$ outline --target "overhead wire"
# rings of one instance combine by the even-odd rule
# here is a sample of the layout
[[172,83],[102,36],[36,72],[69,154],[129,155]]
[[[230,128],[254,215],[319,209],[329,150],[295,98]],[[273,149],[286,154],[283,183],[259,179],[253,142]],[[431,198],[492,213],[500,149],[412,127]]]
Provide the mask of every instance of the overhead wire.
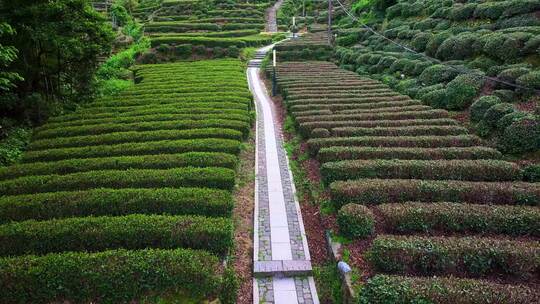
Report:
[[484,75],[469,69],[465,71],[457,68],[456,66],[449,65],[442,61],[431,57],[423,53],[418,52],[389,38],[378,32],[360,20],[352,13],[346,8],[340,0],[335,0],[339,5],[344,12],[352,19],[360,24],[364,28],[370,32],[394,44],[407,51],[420,56],[434,63],[444,65],[448,67],[453,69],[459,73],[466,74],[473,74],[489,80],[495,82],[507,85],[508,86],[524,89],[535,92],[535,94],[540,94],[540,90],[505,81],[498,78]]

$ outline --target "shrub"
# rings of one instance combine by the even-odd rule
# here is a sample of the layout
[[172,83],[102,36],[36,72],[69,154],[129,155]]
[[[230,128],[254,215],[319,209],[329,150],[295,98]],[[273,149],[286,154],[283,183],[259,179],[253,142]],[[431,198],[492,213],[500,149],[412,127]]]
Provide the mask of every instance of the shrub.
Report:
[[234,186],[234,171],[226,168],[197,168],[185,167],[187,168],[168,169],[164,170],[146,169],[114,170],[81,172],[64,175],[46,175],[21,177],[16,179],[0,182],[0,190],[5,195],[25,194],[67,190],[79,190],[104,187],[117,188],[129,188],[138,187],[143,188],[170,187],[205,187],[231,190]]
[[232,196],[228,191],[222,190],[199,188],[185,188],[131,189],[93,189],[85,191],[40,193],[27,195],[7,196],[0,198],[0,223],[5,223],[11,221],[21,221],[30,219],[43,220],[58,218],[85,216],[116,216],[132,214],[163,214],[180,215],[184,214],[212,216],[230,216],[234,204]]
[[187,58],[191,56],[192,54],[192,45],[190,44],[180,44],[182,45],[177,45],[174,47],[175,51],[175,55],[181,58]]
[[514,91],[510,90],[494,90],[492,93],[493,95],[497,97],[503,102],[509,103],[513,103],[515,101],[516,97]]
[[330,147],[319,150],[317,157],[320,162],[325,162],[345,160],[364,159],[418,159],[422,160],[449,159],[497,159],[501,157],[501,153],[494,149],[485,147],[445,148],[402,148],[366,147],[348,147]]
[[466,59],[471,57],[475,55],[478,51],[473,46],[478,38],[476,33],[465,32],[448,38],[441,43],[435,55],[438,58],[442,60],[457,60]]
[[457,5],[452,8],[450,15],[450,19],[456,21],[460,21],[469,19],[473,17],[477,4],[475,3],[468,3],[470,4],[461,5]]
[[420,100],[421,99],[423,103],[431,106],[435,108],[446,108],[449,106],[447,105],[446,90],[444,89],[437,89],[439,90],[431,91],[421,96]]
[[524,75],[528,74],[530,71],[528,68],[524,67],[514,67],[506,69],[505,69],[498,73],[497,77],[502,80],[506,82],[513,83],[515,83],[517,79]]
[[[221,279],[217,273],[220,267],[218,259],[207,252],[187,249],[163,250],[148,249],[135,251],[121,250],[114,250],[96,253],[75,253],[51,254],[43,256],[25,256],[0,259],[0,303],[47,303],[59,300],[82,303],[93,301],[98,298],[111,303],[129,302],[134,299],[139,299],[151,292],[173,292],[178,290],[190,296],[207,298],[215,295],[221,284]],[[40,275],[35,275],[38,268]]]
[[101,145],[82,147],[53,149],[38,151],[30,151],[25,153],[22,162],[27,163],[39,161],[52,161],[75,158],[90,158],[137,155],[166,154],[193,152],[220,152],[232,154],[237,154],[240,150],[240,142],[236,140],[206,138],[208,139],[178,140],[168,140],[152,141],[140,143],[127,143],[108,145]]
[[94,135],[87,135],[68,137],[42,139],[33,141],[29,146],[27,150],[32,151],[59,148],[81,147],[129,143],[140,143],[150,141],[170,140],[193,139],[205,139],[209,138],[222,139],[242,140],[243,136],[242,132],[235,130],[223,128],[204,128],[200,129],[174,130],[140,131],[115,132],[106,134]]
[[321,174],[326,183],[330,183],[337,180],[346,180],[367,178],[412,179],[455,180],[488,181],[496,181],[519,180],[522,176],[522,172],[516,164],[508,162],[496,160],[401,160],[395,159],[391,160],[348,160],[333,162],[329,162],[322,165],[321,170]]
[[416,95],[418,97],[416,98],[421,98],[425,95],[431,92],[440,90],[444,89],[444,85],[440,83],[435,84],[419,88]]
[[540,70],[537,70],[523,75],[517,78],[516,81],[517,84],[531,89],[540,90]]
[[440,64],[437,64],[425,69],[420,76],[419,79],[423,84],[427,85],[431,85],[443,82],[447,82],[451,80],[456,77],[458,73],[456,69],[452,67]]
[[477,304],[500,303],[510,304],[533,303],[538,300],[540,296],[539,292],[533,288],[523,285],[498,284],[488,281],[450,277],[409,277],[381,275],[376,275],[367,281],[359,293],[360,298],[358,303],[365,304],[382,304],[391,303],[398,304],[421,303],[434,303]]
[[470,118],[471,122],[476,123],[483,119],[484,116],[486,111],[493,106],[497,104],[501,103],[501,101],[498,97],[494,96],[483,96],[478,99],[471,105],[470,112]]
[[469,107],[476,96],[478,94],[484,83],[484,79],[482,75],[474,74],[462,74],[464,75],[459,75],[447,85],[446,90],[446,97],[447,109],[454,110],[463,110]]
[[197,129],[210,127],[234,129],[245,133],[249,131],[250,124],[247,122],[224,119],[184,120],[179,120],[153,121],[144,122],[118,123],[113,122],[96,125],[70,126],[61,128],[44,130],[35,134],[34,139],[40,139],[58,137],[62,137],[103,134],[117,132],[140,131],[151,131],[173,129]]
[[356,120],[342,121],[332,121],[310,122],[299,124],[299,129],[302,134],[310,134],[311,130],[315,128],[325,128],[329,129],[339,127],[391,127],[410,126],[433,125],[438,125],[442,126],[447,125],[456,125],[457,121],[452,119],[446,118],[439,119],[423,119],[413,120],[409,119],[403,120],[372,120],[360,121]]
[[537,205],[540,201],[540,185],[527,183],[470,182],[464,181],[428,181],[407,179],[399,180],[364,179],[352,181],[340,181],[332,183],[330,187],[333,202],[338,206],[349,203],[370,204],[397,203],[410,201],[433,202],[465,202],[479,204],[502,204]]
[[536,117],[525,117],[514,122],[506,128],[500,138],[499,147],[505,152],[516,154],[535,151],[540,148],[540,120]]
[[483,71],[488,71],[491,67],[498,66],[498,62],[488,57],[482,56],[478,56],[472,61],[468,63],[468,66],[474,69],[480,69]]
[[503,13],[508,6],[508,2],[504,1],[502,2],[492,2],[482,3],[478,4],[474,12],[474,18],[497,20]]
[[396,119],[419,119],[440,118],[444,118],[448,116],[448,113],[446,111],[438,110],[425,110],[423,111],[414,111],[392,112],[370,113],[361,113],[324,115],[314,116],[304,116],[296,117],[296,122],[301,123],[315,121],[335,121],[358,120],[373,120]]
[[79,159],[70,159],[54,162],[42,162],[26,164],[19,164],[8,167],[4,167],[0,168],[0,180],[24,176],[33,175],[62,174],[100,170],[116,170],[139,169],[168,169],[180,167],[221,167],[235,169],[237,164],[237,159],[234,155],[223,153],[195,152],[189,152],[180,154],[165,154],[136,156],[114,157]]
[[405,127],[380,127],[368,128],[346,127],[332,129],[333,134],[340,137],[353,136],[415,136],[438,135],[461,135],[467,133],[467,129],[459,126],[409,126]]
[[349,204],[344,206],[340,209],[338,213],[337,220],[339,227],[340,233],[348,237],[353,238],[363,238],[367,237],[373,233],[374,229],[375,221],[373,213],[366,207],[361,205],[353,204]]
[[426,232],[438,232],[463,233],[467,232],[504,234],[516,236],[523,235],[529,235],[535,237],[540,235],[540,211],[537,207],[521,206],[504,206],[449,203],[419,203],[410,202],[402,204],[383,204],[378,207],[384,218],[385,228],[401,233]]
[[330,137],[331,135],[329,131],[327,129],[323,128],[316,128],[311,131],[311,137],[318,138],[323,138]]
[[308,140],[308,146],[311,153],[316,154],[321,148],[335,146],[367,146],[390,147],[415,147],[422,148],[445,147],[468,147],[482,144],[480,138],[470,135],[461,135],[457,136],[412,136],[390,137],[381,136],[379,137],[374,136],[374,137],[367,136],[363,137],[343,137],[312,139]]
[[52,122],[40,127],[36,129],[37,133],[44,131],[50,131],[48,130],[69,128],[78,126],[82,128],[85,127],[89,127],[92,125],[100,125],[113,123],[117,124],[121,123],[148,122],[155,122],[175,120],[197,120],[220,119],[228,119],[238,121],[250,121],[250,117],[245,113],[240,114],[230,113],[155,113],[157,114],[149,113],[150,114],[141,113],[141,115],[136,115],[132,116],[130,115],[111,117],[97,118],[77,120],[58,122]]
[[76,251],[100,251],[121,248],[127,249],[162,248],[187,248],[208,250],[216,254],[225,254],[232,245],[233,241],[233,224],[229,219],[221,218],[208,218],[196,216],[130,215],[125,216],[69,218],[65,219],[42,221],[29,221],[9,223],[0,226],[0,239],[5,245],[0,250],[0,255],[44,254],[53,252]]
[[447,32],[443,32],[436,34],[431,37],[426,46],[425,52],[428,56],[433,57],[435,56],[437,51],[440,47],[440,46],[444,41],[450,37],[451,37],[451,33]]
[[499,130],[503,131],[513,123],[513,122],[518,121],[527,117],[531,118],[535,118],[532,114],[524,112],[519,111],[515,111],[505,115],[501,118],[499,120],[497,123],[496,128]]
[[515,111],[512,105],[507,103],[499,103],[490,107],[485,113],[483,119],[482,119],[487,126],[491,129],[495,129],[499,120],[504,116]]
[[522,50],[525,46],[525,43],[531,38],[532,34],[516,32],[511,34],[494,33],[488,36],[487,41],[484,46],[483,50],[487,55],[503,61],[508,62],[518,58],[521,54]]
[[530,182],[540,182],[540,165],[536,164],[532,165],[529,165],[524,168],[524,180]]
[[376,270],[380,271],[400,274],[411,273],[418,273],[426,275],[451,274],[463,274],[476,277],[485,277],[489,275],[501,275],[526,280],[534,276],[539,266],[538,256],[540,248],[537,242],[525,242],[486,238],[470,237],[459,238],[455,237],[428,237],[386,236],[376,237],[367,255],[370,262]]

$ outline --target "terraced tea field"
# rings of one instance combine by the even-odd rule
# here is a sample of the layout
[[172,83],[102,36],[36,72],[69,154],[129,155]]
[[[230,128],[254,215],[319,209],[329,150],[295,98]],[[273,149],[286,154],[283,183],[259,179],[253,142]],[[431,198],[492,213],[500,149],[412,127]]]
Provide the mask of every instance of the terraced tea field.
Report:
[[359,303],[536,303],[540,301],[539,282],[540,184],[523,182],[523,170],[515,163],[504,160],[500,152],[487,146],[478,136],[471,135],[443,110],[431,108],[418,101],[397,93],[378,81],[360,77],[329,62],[309,61],[305,62],[281,62],[277,68],[278,84],[289,114],[294,120],[297,129],[306,141],[310,154],[319,161],[322,180],[330,196],[332,206],[336,208],[340,234],[354,240],[349,246],[352,263],[360,277],[367,279],[359,294]]
[[[146,16],[148,20],[145,24],[145,32],[151,39],[152,47],[162,46],[162,50],[179,45],[178,56],[188,52],[186,49],[188,45],[192,48],[218,48],[227,49],[221,52],[231,53],[232,57],[238,57],[238,49],[271,44],[273,36],[260,34],[265,28],[265,11],[271,6],[270,2],[251,3],[210,1],[181,1],[163,1]],[[205,53],[200,50],[195,49],[190,52]],[[238,48],[235,55],[234,50],[227,48]],[[174,50],[169,50],[174,54]]]
[[210,60],[135,67],[137,84],[119,95],[98,100],[72,113],[57,117],[36,130],[32,141],[20,164],[0,169],[0,256],[0,303],[30,303],[107,301],[111,303],[125,302],[151,294],[180,294],[198,300],[226,296],[232,289],[221,260],[232,249],[234,228],[231,218],[238,154],[252,124],[251,95],[247,87],[244,64],[237,60]]

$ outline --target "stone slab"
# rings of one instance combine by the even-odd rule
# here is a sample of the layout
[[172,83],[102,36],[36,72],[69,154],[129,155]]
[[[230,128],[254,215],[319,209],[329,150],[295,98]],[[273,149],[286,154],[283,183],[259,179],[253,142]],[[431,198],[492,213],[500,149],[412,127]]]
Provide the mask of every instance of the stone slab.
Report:
[[282,276],[286,277],[301,276],[307,276],[311,275],[312,271],[312,266],[310,261],[302,260],[281,260],[277,261],[254,261],[254,267],[253,271],[255,277],[263,277]]

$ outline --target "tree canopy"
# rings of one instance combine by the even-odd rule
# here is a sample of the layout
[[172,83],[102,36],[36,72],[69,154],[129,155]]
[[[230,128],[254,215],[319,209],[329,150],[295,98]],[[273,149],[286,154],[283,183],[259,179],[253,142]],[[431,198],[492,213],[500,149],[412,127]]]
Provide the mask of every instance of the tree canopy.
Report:
[[[114,35],[110,24],[105,17],[93,9],[88,0],[34,0],[8,1],[0,0],[0,18],[7,24],[0,26],[0,66],[10,68],[8,74],[0,74],[0,87],[13,89],[8,93],[1,93],[0,108],[2,116],[26,116],[30,113],[34,114],[30,119],[39,121],[53,105],[71,105],[85,100],[92,95],[94,74],[98,65],[98,58],[110,53]],[[16,30],[17,35],[8,35]]]

